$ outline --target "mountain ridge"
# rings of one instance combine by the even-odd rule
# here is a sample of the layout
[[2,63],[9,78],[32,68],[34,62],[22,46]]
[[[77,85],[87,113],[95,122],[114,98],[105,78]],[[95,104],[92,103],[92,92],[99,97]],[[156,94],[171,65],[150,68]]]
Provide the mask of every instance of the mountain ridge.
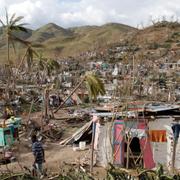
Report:
[[[129,42],[138,46],[143,47],[157,46],[160,47],[166,46],[167,47],[177,47],[180,41],[180,37],[178,32],[180,32],[180,24],[171,22],[161,22],[145,28],[143,29],[139,29],[126,25],[118,23],[107,23],[101,26],[89,26],[91,25],[66,28],[64,28],[54,23],[49,23],[35,30],[29,29],[27,35],[20,33],[16,35],[24,40],[32,42],[32,44],[41,44],[42,46],[35,49],[37,52],[41,52],[45,56],[50,58],[59,57],[75,56],[89,50],[94,50],[102,47],[106,47],[111,44],[122,42],[124,43]],[[0,61],[2,62],[5,57],[6,59],[6,42],[0,41]],[[18,47],[19,56],[25,53],[25,47]],[[15,59],[13,55],[13,51],[11,49],[11,58]],[[2,38],[2,34],[0,32],[0,38]],[[171,40],[171,42],[167,41]]]
[[[132,32],[138,29],[123,24],[117,23],[108,23],[101,26],[84,26],[76,27],[64,28],[54,23],[48,23],[34,30],[28,29],[28,34],[20,33],[16,33],[15,35],[24,40],[29,41],[36,44],[42,44],[43,48],[37,48],[37,51],[43,52],[46,56],[50,57],[58,54],[64,56],[75,55],[81,52],[81,51],[85,51],[91,49],[95,46],[98,46],[113,42],[119,38],[123,37],[128,32]],[[0,43],[0,52],[5,58],[6,41]],[[21,47],[19,51],[24,51]],[[0,38],[3,38],[1,33]],[[0,60],[2,57],[0,54]]]

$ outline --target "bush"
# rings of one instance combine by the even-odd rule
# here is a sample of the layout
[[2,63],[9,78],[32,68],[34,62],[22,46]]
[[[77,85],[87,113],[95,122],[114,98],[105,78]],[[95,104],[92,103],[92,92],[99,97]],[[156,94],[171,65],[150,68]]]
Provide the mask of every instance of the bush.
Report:
[[151,49],[153,49],[154,50],[159,48],[161,46],[157,43],[155,42],[150,44],[149,44],[148,48]]
[[180,36],[180,32],[174,32],[171,37],[174,38]]
[[164,42],[169,43],[175,42],[172,40],[174,39],[168,39]]
[[163,48],[167,48],[167,49],[171,48],[171,44],[169,43],[164,43],[166,44],[162,44],[161,47]]

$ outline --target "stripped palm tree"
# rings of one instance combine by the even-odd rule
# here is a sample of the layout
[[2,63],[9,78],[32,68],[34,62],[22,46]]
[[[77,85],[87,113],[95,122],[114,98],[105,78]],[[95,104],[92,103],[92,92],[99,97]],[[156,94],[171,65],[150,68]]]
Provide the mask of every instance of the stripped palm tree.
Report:
[[[12,66],[12,64],[10,60],[10,44],[11,44],[15,52],[15,46],[14,42],[20,42],[24,44],[27,42],[19,38],[14,34],[17,32],[27,32],[27,29],[24,27],[25,23],[19,23],[23,18],[23,16],[20,16],[16,17],[16,14],[13,14],[10,18],[6,9],[6,19],[4,23],[0,18],[0,23],[2,26],[4,36],[5,35],[7,46],[7,60],[9,68],[8,68],[10,73],[7,78],[7,93],[8,91],[9,93],[9,88],[11,81],[11,80],[13,80],[13,84],[15,87],[15,79],[13,75],[11,64]],[[7,101],[10,97],[10,96],[8,92],[7,95]],[[10,78],[12,77],[12,79]]]
[[23,57],[21,60],[21,61],[18,67],[17,73],[18,73],[25,60],[26,60],[27,67],[28,69],[28,73],[31,69],[34,61],[34,57],[36,57],[38,59],[39,59],[39,55],[35,49],[36,48],[42,47],[42,45],[38,44],[33,44],[29,42],[26,42],[26,44],[27,48]]
[[[58,71],[60,67],[59,63],[56,60],[52,59],[44,58],[42,54],[43,53],[39,54],[38,65],[38,69],[43,72],[43,77],[42,75],[41,79],[45,80],[46,77],[50,77],[51,76],[53,71]],[[44,117],[46,121],[48,118],[48,108],[49,110],[48,106],[49,106],[48,104],[49,100],[48,102],[50,88],[48,84],[46,82],[46,88],[44,92],[45,101],[44,104],[45,105],[44,110]],[[52,113],[52,118],[54,115],[52,111]],[[41,85],[40,83],[39,85]]]
[[38,65],[40,70],[45,72],[46,76],[50,77],[53,71],[57,71],[56,72],[59,70],[60,66],[60,65],[56,60],[52,59],[44,58],[41,53],[39,56],[38,63]]
[[9,66],[10,64],[10,44],[12,44],[14,50],[15,50],[15,46],[14,42],[17,41],[18,41],[24,44],[25,43],[27,42],[19,38],[15,35],[15,32],[27,32],[27,29],[23,26],[27,24],[23,23],[20,23],[20,21],[25,17],[21,16],[16,17],[16,16],[15,12],[10,18],[6,9],[6,19],[4,23],[0,18],[0,22],[2,26],[4,35],[6,36],[7,50],[7,59]]
[[60,66],[59,64],[56,60],[52,59],[48,59],[46,62],[46,72],[49,77],[53,71],[57,71],[56,72],[59,70]]
[[88,93],[91,99],[96,99],[98,95],[103,95],[105,94],[105,90],[103,82],[92,72],[86,72],[84,76],[83,76],[81,80],[78,84],[69,95],[64,101],[54,112],[55,114],[66,102],[76,91],[81,85],[85,82],[86,87],[88,91]]

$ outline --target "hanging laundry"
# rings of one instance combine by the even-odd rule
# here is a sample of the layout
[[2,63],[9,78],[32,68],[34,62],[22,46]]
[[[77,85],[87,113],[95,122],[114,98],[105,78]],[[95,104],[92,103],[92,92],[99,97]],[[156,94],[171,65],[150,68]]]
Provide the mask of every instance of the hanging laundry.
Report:
[[127,127],[125,130],[125,134],[130,134],[130,136],[131,138],[136,137],[140,139],[144,137],[147,137],[146,131],[143,129],[135,129],[131,128],[131,129]]
[[167,130],[150,130],[149,133],[151,143],[152,142],[167,142],[166,131]]
[[151,169],[155,167],[155,163],[153,159],[153,156],[150,142],[148,138],[143,138],[139,140],[141,141],[140,142],[141,150],[143,154],[144,168]]
[[174,138],[176,141],[178,140],[180,131],[180,124],[174,124],[172,127]]

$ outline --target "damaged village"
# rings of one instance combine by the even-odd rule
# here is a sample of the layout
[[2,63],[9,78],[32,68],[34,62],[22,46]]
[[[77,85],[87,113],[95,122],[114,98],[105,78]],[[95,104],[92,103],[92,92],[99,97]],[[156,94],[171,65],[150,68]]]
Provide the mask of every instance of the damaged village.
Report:
[[178,19],[169,21],[164,18],[155,20],[147,27],[136,28],[126,25],[115,23],[110,23],[99,26],[85,26],[65,29],[53,23],[49,23],[35,30],[26,28],[26,24],[22,24],[23,17],[14,14],[10,16],[6,11],[6,20],[0,20],[1,25],[0,30],[0,116],[0,180],[38,179],[65,180],[96,179],[103,180],[149,180],[154,179],[161,180],[180,179],[180,140],[179,136],[180,130],[180,26]]

